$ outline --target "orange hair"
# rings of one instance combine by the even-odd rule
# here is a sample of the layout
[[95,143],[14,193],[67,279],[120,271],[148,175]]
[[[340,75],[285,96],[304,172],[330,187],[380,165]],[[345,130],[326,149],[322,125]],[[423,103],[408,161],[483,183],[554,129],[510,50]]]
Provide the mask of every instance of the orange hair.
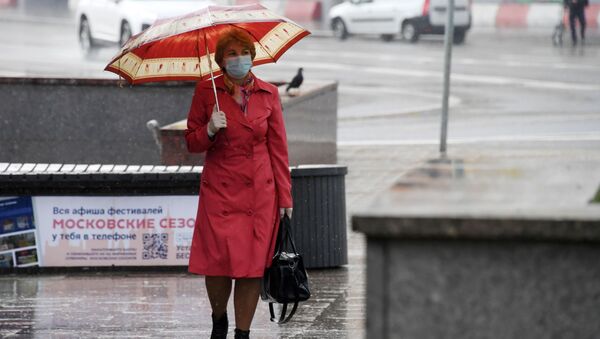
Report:
[[256,50],[254,44],[254,39],[249,33],[242,29],[238,28],[231,28],[226,31],[222,33],[217,42],[215,54],[215,60],[220,67],[224,68],[222,63],[224,57],[225,49],[230,43],[235,42],[239,43],[244,47],[250,50],[252,61],[256,55]]

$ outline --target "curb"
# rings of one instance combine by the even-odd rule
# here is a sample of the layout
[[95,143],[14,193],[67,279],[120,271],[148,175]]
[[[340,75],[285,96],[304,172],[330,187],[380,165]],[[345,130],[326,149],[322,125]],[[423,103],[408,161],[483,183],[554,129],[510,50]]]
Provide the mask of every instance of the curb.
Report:
[[[323,38],[333,38],[334,36],[332,31],[330,30],[325,30],[321,29],[317,30],[310,30],[310,29],[308,30],[312,33],[308,36],[310,37]],[[304,27],[306,27],[301,24],[300,25]]]
[[35,16],[12,15],[0,14],[0,21],[5,22],[32,23],[30,24],[46,24],[61,25],[70,26],[76,24],[75,19],[71,18],[58,18]]
[[[553,28],[559,23],[568,19],[563,16],[563,10],[561,5],[544,3],[534,4],[520,4],[516,3],[494,4],[472,4],[473,28],[483,27],[488,28],[513,28],[518,29]],[[0,21],[65,25],[72,25],[76,23],[75,18],[63,17],[26,16],[21,14],[2,13],[0,10]],[[313,37],[334,37],[330,29],[323,29],[321,20],[307,16],[305,12],[289,17],[311,32]],[[592,30],[600,29],[600,4],[591,4],[586,9],[587,29]],[[275,12],[285,12],[285,9],[280,8]],[[237,0],[242,3],[247,0]],[[312,31],[311,27],[318,27]]]
[[[491,33],[509,31],[537,35],[547,35],[560,20],[561,13],[560,6],[553,4],[536,4],[532,5],[514,4],[473,4],[473,26],[470,32],[481,33]],[[0,12],[0,21],[7,22],[72,26],[76,24],[76,20],[72,18],[63,18],[36,16],[31,16],[4,14]],[[328,29],[323,29],[321,22],[299,22],[297,23],[311,32],[309,37],[320,38],[334,38],[333,32]],[[588,18],[588,32],[593,34],[600,31],[600,3],[589,6],[587,13],[596,14],[596,19]]]
[[[4,14],[0,12],[0,21],[5,22],[29,23],[34,24],[49,24],[70,26],[76,24],[76,20],[73,18],[60,18],[37,16],[12,15],[8,14]],[[333,33],[331,30],[323,29],[312,29],[309,27],[314,26],[314,22],[299,22],[298,24],[307,29],[311,32],[310,36],[314,37],[325,38],[333,37]]]
[[[530,4],[508,3],[500,4],[473,4],[472,8],[473,18],[473,25],[477,27],[518,28],[542,28],[553,27],[566,19],[563,15],[563,8],[561,4],[544,3]],[[590,4],[586,9],[587,29],[596,29],[600,28],[600,4]]]

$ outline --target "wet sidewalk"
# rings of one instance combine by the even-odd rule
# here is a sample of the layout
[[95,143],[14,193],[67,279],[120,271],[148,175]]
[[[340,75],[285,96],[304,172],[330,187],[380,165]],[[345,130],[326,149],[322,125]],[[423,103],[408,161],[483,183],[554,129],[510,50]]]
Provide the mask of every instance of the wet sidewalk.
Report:
[[[0,278],[0,318],[2,338],[208,338],[210,334],[210,306],[205,296],[203,278],[181,273],[115,273],[82,274],[76,273],[49,275],[23,275]],[[336,338],[363,337],[363,277],[358,275],[361,269],[349,275],[350,268],[342,268],[335,270],[310,272],[315,296],[302,306],[291,323],[281,326],[271,324],[268,319],[268,309],[264,303],[259,304],[252,330],[252,338]],[[350,276],[359,283],[349,285]],[[230,318],[233,318],[233,308],[230,304]]]
[[[8,275],[0,276],[0,338],[209,338],[211,325],[210,310],[202,277],[187,274],[183,271],[169,272],[69,272]],[[291,322],[281,326],[270,322],[267,304],[260,301],[252,328],[252,338],[363,338],[365,334],[366,305],[365,296],[365,242],[362,235],[348,231],[349,264],[340,268],[309,271],[313,296],[309,301],[302,304]],[[348,218],[356,209],[366,206],[376,193],[388,187],[398,175],[414,166],[422,158],[429,155],[429,150],[409,150],[374,147],[341,147],[339,151],[338,163],[348,165],[349,171],[346,181]],[[233,315],[233,304],[228,311]]]
[[[15,274],[0,276],[0,337],[5,338],[208,338],[210,334],[210,306],[207,301],[203,278],[182,272],[76,272],[71,271],[51,274]],[[364,238],[358,234],[349,232],[349,264],[340,268],[309,271],[313,295],[309,302],[303,303],[290,323],[280,326],[270,322],[267,304],[260,301],[252,328],[252,338],[364,338],[365,318],[365,277]],[[383,189],[387,182],[376,175],[370,179],[362,176],[367,171],[373,172],[373,158],[359,156],[363,150],[340,150],[339,163],[348,164],[351,169],[347,180],[348,216],[378,188]],[[229,314],[233,318],[233,305],[229,304]],[[365,152],[380,157],[385,154],[374,152]]]
[[[182,272],[89,272],[27,275],[23,274],[0,276],[0,338],[208,338],[210,327],[210,308],[206,298],[203,278]],[[299,307],[297,314],[289,324],[277,325],[269,321],[267,304],[260,302],[252,327],[252,338],[364,338],[366,331],[366,275],[365,240],[362,234],[348,231],[349,264],[340,268],[309,271],[313,297]],[[483,164],[509,161],[510,165],[497,173],[501,179],[499,188],[519,190],[519,186],[505,184],[513,181],[528,180],[523,174],[539,168],[540,176],[531,182],[550,185],[539,188],[561,187],[562,196],[547,196],[548,201],[584,195],[587,200],[598,187],[600,179],[592,167],[600,162],[599,140],[586,141],[467,143],[449,145],[449,156]],[[338,148],[338,163],[347,165],[349,170],[346,180],[347,217],[370,206],[377,195],[426,161],[438,157],[437,146],[433,145],[389,146],[344,146]],[[584,183],[581,172],[594,180]],[[534,192],[536,187],[528,186],[527,192]],[[411,205],[410,197],[406,197],[406,204]],[[233,308],[231,304],[228,311],[233,315]]]

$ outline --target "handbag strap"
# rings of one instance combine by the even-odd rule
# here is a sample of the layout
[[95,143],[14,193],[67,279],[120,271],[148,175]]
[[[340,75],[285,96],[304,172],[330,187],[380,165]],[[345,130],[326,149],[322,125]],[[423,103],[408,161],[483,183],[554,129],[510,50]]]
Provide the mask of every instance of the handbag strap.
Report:
[[277,237],[275,247],[274,256],[278,256],[281,252],[285,250],[285,241],[287,238],[286,234],[287,230],[286,222],[288,222],[284,219],[290,219],[284,213],[284,216],[280,219],[279,228],[277,233]]
[[269,319],[273,322],[275,322],[278,324],[283,324],[288,322],[296,312],[298,305],[298,304],[297,300],[294,304],[292,309],[289,315],[286,318],[287,305],[289,304],[285,303],[284,303],[282,307],[281,314],[278,321],[275,317],[275,313],[274,310],[273,303],[269,302],[269,307],[271,318]]
[[285,214],[281,220],[278,243],[275,253],[280,253],[288,248],[288,242],[291,246],[294,254],[298,254],[293,237],[291,230],[291,222],[290,218]]

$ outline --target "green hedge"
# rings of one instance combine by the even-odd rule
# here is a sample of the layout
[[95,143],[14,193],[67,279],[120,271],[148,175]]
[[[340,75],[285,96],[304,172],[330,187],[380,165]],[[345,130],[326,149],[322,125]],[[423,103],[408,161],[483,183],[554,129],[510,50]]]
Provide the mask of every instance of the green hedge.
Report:
[[599,188],[595,196],[590,202],[593,203],[600,203],[600,188]]

